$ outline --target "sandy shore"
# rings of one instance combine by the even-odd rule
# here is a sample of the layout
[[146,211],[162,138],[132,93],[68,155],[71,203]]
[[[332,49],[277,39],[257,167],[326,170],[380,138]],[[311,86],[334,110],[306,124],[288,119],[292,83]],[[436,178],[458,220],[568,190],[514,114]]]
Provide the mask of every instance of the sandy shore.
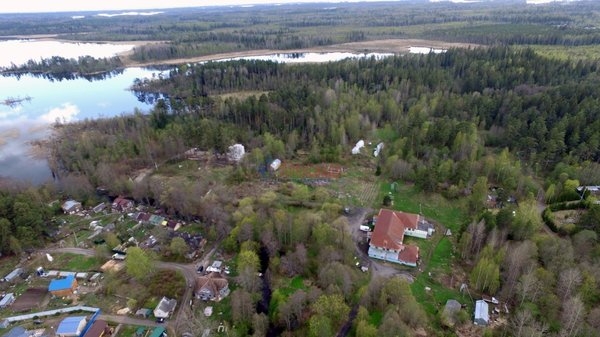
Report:
[[[194,57],[173,59],[147,62],[137,62],[131,59],[134,50],[130,50],[117,54],[122,60],[126,67],[133,67],[157,65],[173,65],[241,57],[266,55],[280,53],[307,53],[312,52],[316,53],[337,52],[362,53],[390,53],[401,54],[408,53],[410,47],[427,47],[437,49],[460,48],[472,48],[479,47],[479,45],[463,43],[454,43],[441,41],[417,39],[383,39],[339,44],[299,49],[284,50],[270,49],[247,50]],[[74,43],[104,43],[122,45],[131,45],[138,47],[147,45],[165,43],[165,41],[78,41],[62,39],[57,35],[52,34],[38,35],[24,35],[0,36],[0,39],[4,38],[19,39],[29,39],[43,41],[56,41]]]
[[[119,54],[123,61],[128,66],[172,65],[187,63],[192,63],[231,58],[266,55],[280,53],[304,53],[313,52],[317,53],[334,52],[367,53],[388,53],[403,54],[409,52],[410,47],[427,47],[437,49],[460,48],[472,48],[479,47],[479,45],[463,43],[454,43],[441,41],[417,39],[388,39],[384,40],[377,40],[347,43],[316,47],[286,50],[268,49],[248,50],[208,55],[198,57],[182,58],[148,62],[143,63],[134,61],[129,58],[133,51],[129,51]],[[137,41],[130,42],[121,42],[125,44],[132,44],[139,46],[162,42]]]

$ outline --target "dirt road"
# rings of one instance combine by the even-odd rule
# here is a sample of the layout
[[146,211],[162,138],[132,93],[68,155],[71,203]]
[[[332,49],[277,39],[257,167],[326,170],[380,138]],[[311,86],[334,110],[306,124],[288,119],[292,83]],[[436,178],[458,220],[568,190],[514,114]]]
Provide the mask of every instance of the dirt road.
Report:
[[[180,302],[178,304],[176,313],[169,322],[169,325],[174,328],[180,326],[179,321],[182,319],[184,308],[189,302],[193,295],[194,286],[197,275],[196,270],[196,263],[185,264],[169,262],[161,262],[157,262],[157,267],[161,269],[166,269],[180,271],[183,275],[186,281],[185,290]],[[135,325],[156,326],[159,325],[150,320],[135,319],[127,316],[103,315],[107,319],[114,322]],[[68,253],[89,256],[95,256],[96,252],[91,249],[86,249],[70,247],[63,248],[56,248],[40,250],[41,254],[50,253]],[[202,256],[200,264],[206,264],[216,249],[216,246]]]

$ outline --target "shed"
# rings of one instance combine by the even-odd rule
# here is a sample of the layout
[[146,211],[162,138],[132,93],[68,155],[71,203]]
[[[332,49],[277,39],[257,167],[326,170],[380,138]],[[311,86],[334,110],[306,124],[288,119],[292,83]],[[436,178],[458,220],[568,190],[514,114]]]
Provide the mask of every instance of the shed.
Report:
[[7,293],[0,301],[0,308],[4,308],[11,305],[15,300],[15,297],[13,293]]
[[5,276],[3,280],[6,282],[12,282],[16,280],[23,271],[23,269],[21,268],[16,268],[6,276]]
[[281,165],[281,163],[282,163],[280,159],[274,159],[269,166],[272,171],[277,171]]
[[103,320],[96,320],[91,326],[88,330],[83,336],[84,337],[102,337],[104,336],[108,326],[107,322]]
[[31,333],[24,328],[20,326],[17,326],[12,329],[7,333],[1,336],[4,337],[27,337],[31,336]]
[[175,299],[171,299],[164,297],[160,300],[160,301],[156,308],[154,309],[153,313],[156,318],[166,318],[170,316],[170,315],[174,310],[176,306],[177,302]]
[[474,324],[477,325],[484,326],[488,325],[489,321],[489,309],[488,304],[486,301],[482,300],[477,300],[475,305]]
[[148,308],[141,308],[136,311],[135,316],[140,316],[144,318],[148,318],[152,312],[152,310]]
[[82,210],[82,206],[80,202],[73,200],[67,200],[62,206],[64,213],[69,214],[73,214],[78,212]]
[[56,335],[60,337],[75,337],[80,335],[85,327],[87,322],[85,316],[75,316],[71,317],[64,318],[59,325],[56,331]]
[[165,336],[165,328],[163,327],[156,327],[149,336],[150,337],[161,337]]
[[72,295],[78,285],[74,275],[69,275],[64,278],[51,280],[48,289],[51,294],[55,296],[62,297]]

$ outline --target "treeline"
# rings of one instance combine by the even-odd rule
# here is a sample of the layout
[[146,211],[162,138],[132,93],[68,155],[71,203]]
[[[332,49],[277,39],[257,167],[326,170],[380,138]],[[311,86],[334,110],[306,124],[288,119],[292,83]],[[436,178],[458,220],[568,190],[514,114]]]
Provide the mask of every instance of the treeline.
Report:
[[5,254],[20,254],[36,247],[41,247],[44,243],[44,236],[51,236],[56,224],[52,224],[51,219],[60,209],[60,202],[49,205],[48,202],[55,191],[46,187],[37,189],[31,188],[8,188],[4,185],[0,191],[0,255]]
[[571,46],[594,45],[600,43],[600,33],[594,28],[575,27],[567,25],[547,25],[527,23],[513,24],[495,23],[493,24],[482,24],[456,28],[447,28],[432,30],[427,33],[427,37],[441,39],[447,41],[467,42],[476,44],[493,45],[499,44],[504,45],[550,45]]
[[403,3],[401,7],[394,3],[347,3],[330,6],[319,4],[300,4],[275,6],[195,8],[166,10],[159,14],[148,16],[124,16],[102,17],[92,12],[86,13],[82,19],[65,19],[65,13],[0,15],[0,35],[59,34],[60,38],[78,41],[161,41],[158,43],[136,48],[132,56],[135,61],[150,62],[176,58],[199,56],[234,51],[257,49],[270,49],[287,50],[367,40],[395,38],[427,38],[439,40],[489,44],[593,45],[598,43],[600,34],[587,16],[598,11],[599,3],[579,1],[575,4],[532,6],[521,3],[493,3],[488,2],[464,4],[444,3]]
[[30,60],[21,65],[17,65],[13,64],[9,67],[0,68],[0,73],[4,76],[18,76],[24,74],[30,73],[34,75],[46,75],[47,78],[54,80],[73,79],[79,77],[88,77],[91,79],[98,79],[111,73],[123,68],[123,63],[119,57],[103,58],[94,58],[90,56],[81,56],[76,59],[57,56],[53,56],[39,61]]

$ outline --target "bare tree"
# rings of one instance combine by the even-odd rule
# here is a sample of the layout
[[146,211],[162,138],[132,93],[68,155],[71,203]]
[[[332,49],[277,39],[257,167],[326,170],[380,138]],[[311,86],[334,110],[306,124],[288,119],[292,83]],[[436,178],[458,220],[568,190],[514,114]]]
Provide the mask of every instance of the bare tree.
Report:
[[263,313],[259,314],[255,313],[252,318],[252,325],[254,332],[252,336],[255,337],[265,337],[268,331],[269,323],[269,318]]
[[533,317],[530,311],[521,309],[510,319],[510,327],[512,334],[516,337],[529,337],[529,334],[525,334],[526,326],[533,321]]
[[505,286],[503,288],[505,297],[512,298],[514,294],[519,278],[527,267],[532,265],[532,260],[537,254],[537,248],[533,242],[529,241],[517,243],[509,246],[503,264],[504,274],[503,272]]
[[560,295],[563,300],[569,298],[576,288],[581,284],[582,280],[582,276],[580,271],[576,268],[570,268],[560,273],[559,277],[558,286],[558,290]]
[[256,312],[254,303],[252,300],[250,293],[242,289],[238,289],[232,292],[231,297],[232,317],[234,322],[238,323],[245,322],[250,322],[253,316]]
[[529,271],[522,275],[518,284],[518,290],[520,294],[520,304],[522,305],[526,299],[532,301],[536,300],[540,290],[540,285],[541,287],[540,281],[536,275],[535,271],[532,267]]
[[598,331],[600,331],[600,306],[596,306],[598,307],[593,308],[588,315],[587,320],[588,324],[592,327]]
[[578,296],[574,296],[576,297],[572,297],[563,303],[563,307],[561,319],[562,323],[562,329],[560,332],[560,337],[569,337],[576,336],[581,328],[581,323],[583,320],[585,313],[584,304]]
[[181,336],[182,334],[187,332],[190,333],[199,334],[206,329],[208,329],[215,332],[218,325],[217,321],[207,318],[203,313],[195,311],[189,306],[186,305],[182,310],[180,314],[175,321],[173,327],[177,336]]
[[278,306],[278,312],[280,321],[285,324],[287,330],[291,330],[302,323],[303,323],[303,313],[306,308],[307,302],[307,294],[302,290],[298,290],[288,298],[288,300]]

